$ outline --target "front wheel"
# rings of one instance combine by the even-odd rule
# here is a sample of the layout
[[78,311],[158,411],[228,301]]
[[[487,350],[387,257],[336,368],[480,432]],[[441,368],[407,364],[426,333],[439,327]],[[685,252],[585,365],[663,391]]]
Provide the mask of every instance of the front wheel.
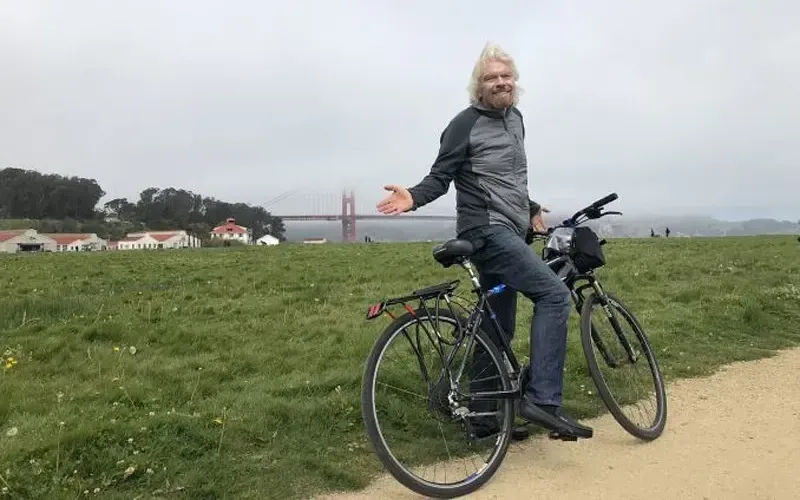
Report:
[[[629,308],[613,294],[605,293],[605,300],[594,292],[585,301],[582,307],[580,321],[581,339],[590,374],[606,406],[615,419],[628,432],[641,440],[653,440],[660,436],[666,424],[667,406],[664,380],[654,353],[641,325]],[[626,389],[622,387],[612,393],[610,385],[634,382],[638,380],[643,387]],[[654,396],[654,414],[649,418],[639,410],[641,406],[646,406]],[[637,416],[642,417],[641,421],[634,421]],[[592,318],[594,312],[598,312],[599,316]],[[620,322],[620,316],[625,320]]]

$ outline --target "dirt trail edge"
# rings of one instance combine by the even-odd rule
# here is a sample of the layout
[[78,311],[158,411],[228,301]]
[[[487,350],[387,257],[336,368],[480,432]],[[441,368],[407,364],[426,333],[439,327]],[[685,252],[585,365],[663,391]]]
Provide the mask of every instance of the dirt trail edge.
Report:
[[[779,352],[775,357],[724,366],[711,377],[679,380],[668,387],[668,422],[664,434],[655,442],[643,443],[630,436],[608,415],[589,421],[595,430],[595,438],[574,443],[557,442],[538,437],[520,445],[513,445],[495,477],[479,491],[465,498],[486,499],[540,498],[579,499],[780,499],[800,498],[800,347]],[[387,475],[363,491],[319,497],[328,500],[369,499],[421,499]]]

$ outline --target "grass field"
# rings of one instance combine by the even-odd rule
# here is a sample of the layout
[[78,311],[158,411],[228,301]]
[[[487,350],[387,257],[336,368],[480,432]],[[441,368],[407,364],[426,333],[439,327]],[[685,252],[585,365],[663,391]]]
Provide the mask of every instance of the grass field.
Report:
[[[85,492],[111,498],[166,496],[173,498],[301,498],[323,490],[360,488],[382,470],[365,440],[360,416],[359,395],[363,364],[375,337],[389,321],[364,322],[366,304],[379,297],[404,293],[437,282],[463,276],[461,269],[441,269],[430,257],[430,244],[354,244],[350,245],[293,245],[259,248],[26,255],[0,257],[0,353],[4,353],[0,373],[0,488],[16,498],[75,498]],[[599,273],[606,287],[631,305],[647,329],[668,379],[704,374],[725,362],[763,357],[800,339],[800,243],[790,237],[613,240],[606,247],[609,265]],[[568,362],[567,406],[586,414],[602,410],[585,369],[573,313]],[[531,306],[521,299],[516,350],[524,354]]]

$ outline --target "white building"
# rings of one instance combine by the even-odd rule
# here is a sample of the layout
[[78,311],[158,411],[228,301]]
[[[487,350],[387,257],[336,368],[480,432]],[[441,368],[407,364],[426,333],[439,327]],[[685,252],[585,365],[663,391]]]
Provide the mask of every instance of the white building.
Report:
[[63,252],[70,251],[98,251],[108,249],[108,243],[105,239],[99,238],[97,234],[93,233],[48,233],[44,235],[56,240],[56,247],[55,251]]
[[233,218],[228,218],[225,223],[213,228],[210,233],[212,240],[229,241],[238,241],[248,245],[253,243],[252,232],[249,228],[236,224],[235,219]]
[[195,236],[191,235],[184,230],[167,230],[163,231],[152,231],[132,233],[127,234],[125,238],[137,238],[145,236],[150,236],[158,242],[156,248],[198,248],[202,246],[201,240]]
[[128,236],[116,242],[116,250],[129,250],[150,249],[154,249],[158,248],[159,241],[148,234],[144,234],[139,236]]
[[257,245],[270,245],[270,246],[279,244],[279,239],[271,235],[267,234],[257,240]]
[[46,235],[40,234],[35,229],[23,229],[21,230],[16,230],[0,231],[0,252],[5,253],[29,252],[48,251],[56,251],[57,244],[54,239]]
[[189,234],[184,230],[175,230],[171,231],[154,231],[130,233],[124,238],[116,242],[111,245],[118,250],[156,249],[185,248],[197,248],[201,247],[201,242],[199,238]]

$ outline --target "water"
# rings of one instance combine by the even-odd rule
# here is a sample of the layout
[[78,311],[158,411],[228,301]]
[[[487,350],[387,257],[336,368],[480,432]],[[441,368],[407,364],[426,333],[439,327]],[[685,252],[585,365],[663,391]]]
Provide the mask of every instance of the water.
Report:
[[[400,242],[415,241],[444,240],[455,236],[455,221],[446,221],[436,220],[432,221],[416,220],[412,221],[392,220],[358,220],[356,224],[356,236],[358,241],[364,241],[365,236],[370,236],[373,241]],[[342,226],[340,221],[289,221],[284,223],[286,228],[286,237],[288,241],[301,241],[305,238],[325,238],[331,242],[342,242]]]

